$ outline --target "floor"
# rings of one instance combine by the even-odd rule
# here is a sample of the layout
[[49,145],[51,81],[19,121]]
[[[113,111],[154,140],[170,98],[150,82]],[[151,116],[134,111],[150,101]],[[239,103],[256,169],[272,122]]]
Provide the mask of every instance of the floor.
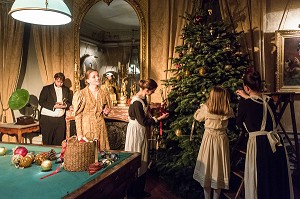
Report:
[[[164,183],[160,180],[159,180],[157,176],[153,175],[148,175],[147,177],[145,190],[150,193],[151,193],[151,197],[147,197],[150,199],[183,199],[173,194]],[[300,182],[299,176],[293,176],[295,177],[299,180],[294,180],[294,198],[296,199],[300,199],[300,188],[298,183]]]
[[294,198],[296,199],[300,199],[300,174],[296,175],[294,175],[293,177],[293,181],[294,189],[293,187],[294,193]]
[[154,175],[148,175],[146,180],[146,184],[145,191],[151,193],[151,197],[148,198],[151,199],[182,199],[174,195],[162,181],[158,179],[158,177]]

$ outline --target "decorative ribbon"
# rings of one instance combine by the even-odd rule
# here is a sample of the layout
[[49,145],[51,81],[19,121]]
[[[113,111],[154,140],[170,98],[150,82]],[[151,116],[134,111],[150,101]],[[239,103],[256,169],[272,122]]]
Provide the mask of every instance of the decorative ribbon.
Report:
[[192,124],[190,136],[190,141],[194,140],[193,139],[193,134],[195,122],[195,119],[194,119]]
[[[160,105],[159,108],[159,116],[164,115],[162,114],[167,113],[166,109],[165,108],[166,104],[164,103]],[[160,121],[159,126],[160,126],[159,129],[159,135],[162,136],[163,128],[162,130],[163,125],[162,121]]]
[[267,137],[269,141],[271,148],[274,154],[276,151],[276,145],[278,146],[282,146],[280,139],[280,138],[277,132],[271,131],[267,133]]
[[90,164],[87,170],[87,171],[89,174],[90,175],[91,175],[95,173],[101,169],[103,168],[103,162],[96,162],[91,164]]
[[59,167],[53,172],[40,178],[41,180],[50,176],[57,174],[60,170],[62,166],[62,165],[63,164],[59,165]]
[[64,140],[62,143],[62,150],[60,155],[60,159],[63,160],[65,151],[67,146],[67,140]]

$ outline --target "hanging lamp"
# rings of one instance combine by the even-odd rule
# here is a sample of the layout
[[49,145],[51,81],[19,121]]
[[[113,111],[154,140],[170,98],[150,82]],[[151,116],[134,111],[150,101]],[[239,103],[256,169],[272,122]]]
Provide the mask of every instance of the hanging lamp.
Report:
[[63,25],[71,22],[71,14],[69,9],[65,3],[61,0],[15,0],[9,13],[14,19],[28,23],[42,25]]

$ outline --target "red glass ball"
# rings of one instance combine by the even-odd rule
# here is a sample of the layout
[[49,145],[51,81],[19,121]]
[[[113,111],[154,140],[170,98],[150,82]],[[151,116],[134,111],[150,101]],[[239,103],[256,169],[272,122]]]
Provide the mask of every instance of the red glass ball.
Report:
[[22,157],[26,156],[27,152],[28,154],[28,150],[24,147],[21,146],[17,147],[14,151],[14,155],[18,155],[17,154],[24,156]]

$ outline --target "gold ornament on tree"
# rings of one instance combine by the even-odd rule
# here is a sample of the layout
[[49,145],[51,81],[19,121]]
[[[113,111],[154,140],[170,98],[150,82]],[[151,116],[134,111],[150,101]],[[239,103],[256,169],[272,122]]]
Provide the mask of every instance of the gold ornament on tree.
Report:
[[182,132],[181,129],[177,129],[176,128],[175,133],[177,137],[181,137],[182,136]]
[[225,65],[225,69],[224,67],[225,71],[231,71],[232,67],[232,65],[229,64]]
[[210,30],[210,34],[213,35],[214,31],[213,27],[211,27]]
[[228,45],[224,48],[224,52],[231,52],[231,48],[230,45]]
[[177,75],[176,78],[177,81],[180,81],[181,80],[181,76],[179,75]]
[[208,9],[208,14],[211,15],[212,15],[213,10],[212,9]]
[[187,71],[186,69],[185,74],[186,77],[190,75],[190,73],[188,69]]
[[199,75],[201,76],[205,76],[206,72],[205,68],[204,67],[200,67],[199,70]]

